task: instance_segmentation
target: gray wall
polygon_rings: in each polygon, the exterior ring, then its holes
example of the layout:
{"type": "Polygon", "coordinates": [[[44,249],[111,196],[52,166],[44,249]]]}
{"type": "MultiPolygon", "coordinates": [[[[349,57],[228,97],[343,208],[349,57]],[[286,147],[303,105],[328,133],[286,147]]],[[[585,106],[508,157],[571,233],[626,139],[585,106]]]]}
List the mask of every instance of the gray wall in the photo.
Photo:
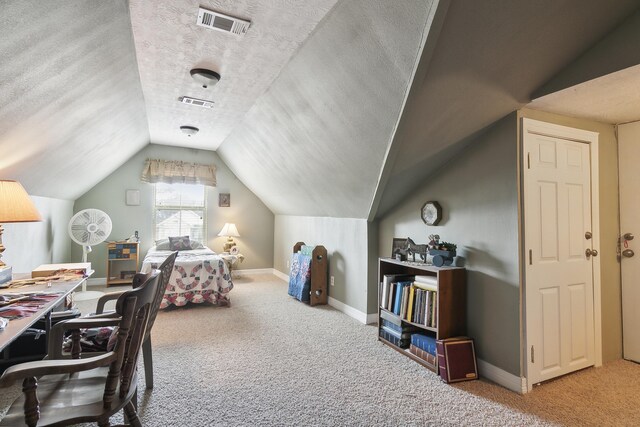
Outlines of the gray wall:
{"type": "Polygon", "coordinates": [[[68,236],[67,227],[69,221],[73,214],[73,201],[34,196],[30,196],[43,219],[43,222],[27,223],[20,223],[2,224],[5,230],[2,237],[3,243],[6,248],[2,258],[7,265],[12,265],[14,273],[29,273],[36,267],[42,264],[70,262],[71,256],[71,241],[68,236]]]}
{"type": "Polygon", "coordinates": [[[471,142],[466,150],[424,182],[422,187],[379,221],[379,255],[389,257],[393,237],[410,237],[417,243],[427,243],[429,234],[439,234],[443,240],[458,243],[458,261],[467,268],[468,321],[467,334],[475,339],[478,357],[514,375],[520,375],[519,266],[518,245],[517,176],[517,123],[515,114],[511,114],[471,142]],[[420,209],[426,200],[438,200],[443,208],[443,219],[438,226],[425,226],[420,217],[420,209]]]}
{"type": "Polygon", "coordinates": [[[296,242],[302,241],[309,245],[324,245],[328,252],[330,275],[335,276],[335,285],[329,288],[329,296],[364,313],[367,312],[368,273],[367,256],[367,221],[362,219],[319,217],[310,217],[275,215],[274,268],[288,275],[290,271],[286,263],[290,259],[293,247],[296,242]]]}
{"type": "MultiPolygon", "coordinates": [[[[138,229],[141,239],[141,252],[143,256],[154,243],[153,228],[153,185],[141,182],[140,178],[144,163],[147,158],[154,158],[211,164],[215,164],[217,168],[217,188],[207,187],[207,245],[216,252],[221,252],[225,239],[217,236],[225,222],[232,222],[236,224],[241,237],[234,238],[245,258],[244,262],[238,265],[238,269],[261,268],[271,268],[273,264],[273,255],[274,215],[261,201],[236,178],[215,152],[151,144],[139,152],[117,170],[94,187],[75,202],[74,212],[89,208],[96,208],[104,211],[112,218],[113,230],[108,240],[117,240],[126,238],[138,229]],[[141,206],[125,206],[125,193],[126,189],[139,189],[141,194],[141,206]],[[227,208],[218,207],[218,193],[231,193],[231,206],[227,208]]],[[[95,278],[102,278],[106,276],[106,247],[104,243],[95,247],[88,257],[96,271],[95,278]]],[[[73,258],[79,260],[82,255],[81,246],[73,244],[72,250],[73,258]]]]}

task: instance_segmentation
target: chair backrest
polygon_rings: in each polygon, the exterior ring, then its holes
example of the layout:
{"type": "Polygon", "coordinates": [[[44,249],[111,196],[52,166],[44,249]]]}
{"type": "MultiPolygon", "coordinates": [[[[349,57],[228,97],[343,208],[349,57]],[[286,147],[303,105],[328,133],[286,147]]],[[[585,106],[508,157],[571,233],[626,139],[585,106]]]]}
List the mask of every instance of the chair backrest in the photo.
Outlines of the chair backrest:
{"type": "Polygon", "coordinates": [[[146,332],[144,338],[146,340],[150,333],[156,318],[158,312],[173,270],[175,262],[178,252],[176,251],[166,258],[159,268],[160,277],[159,280],[160,283],[157,289],[157,292],[154,298],[154,303],[152,304],[153,310],[150,314],[146,332]]]}
{"type": "Polygon", "coordinates": [[[116,312],[122,317],[118,326],[116,343],[113,351],[117,356],[113,363],[111,363],[105,387],[104,402],[108,407],[112,401],[119,382],[120,384],[120,397],[125,396],[129,392],[139,353],[147,328],[151,314],[154,310],[155,297],[160,287],[160,272],[153,272],[141,286],[127,291],[118,298],[116,305],[116,312]]]}

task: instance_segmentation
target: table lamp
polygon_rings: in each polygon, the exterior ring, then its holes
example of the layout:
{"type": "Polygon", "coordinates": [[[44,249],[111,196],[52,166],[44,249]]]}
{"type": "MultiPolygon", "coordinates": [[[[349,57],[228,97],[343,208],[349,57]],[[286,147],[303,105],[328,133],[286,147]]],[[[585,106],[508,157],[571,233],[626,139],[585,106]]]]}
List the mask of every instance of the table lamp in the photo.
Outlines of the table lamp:
{"type": "Polygon", "coordinates": [[[238,237],[240,236],[237,229],[235,224],[231,223],[225,223],[221,231],[217,236],[224,236],[229,238],[225,243],[223,250],[225,252],[229,252],[231,248],[236,245],[232,238],[233,237],[238,237]]]}
{"type": "Polygon", "coordinates": [[[1,258],[5,248],[2,243],[3,223],[30,222],[42,221],[42,219],[29,196],[20,183],[10,180],[0,180],[0,284],[11,279],[11,268],[4,263],[1,258]]]}

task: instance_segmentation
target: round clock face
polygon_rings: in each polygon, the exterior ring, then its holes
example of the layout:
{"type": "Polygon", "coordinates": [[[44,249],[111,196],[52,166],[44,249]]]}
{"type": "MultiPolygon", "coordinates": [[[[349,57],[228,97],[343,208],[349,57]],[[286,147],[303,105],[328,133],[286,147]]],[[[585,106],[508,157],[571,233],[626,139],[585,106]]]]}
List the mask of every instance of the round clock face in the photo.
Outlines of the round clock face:
{"type": "Polygon", "coordinates": [[[433,201],[429,201],[424,204],[421,210],[421,216],[423,221],[428,225],[437,225],[441,218],[441,208],[438,202],[433,201]]]}

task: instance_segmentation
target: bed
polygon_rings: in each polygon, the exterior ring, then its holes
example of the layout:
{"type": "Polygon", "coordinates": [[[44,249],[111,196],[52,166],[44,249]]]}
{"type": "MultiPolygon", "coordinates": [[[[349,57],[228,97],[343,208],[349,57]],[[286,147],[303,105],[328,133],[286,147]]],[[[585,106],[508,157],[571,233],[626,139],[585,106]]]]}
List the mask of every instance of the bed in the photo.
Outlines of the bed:
{"type": "MultiPolygon", "coordinates": [[[[178,250],[178,255],[160,307],[162,309],[172,305],[183,306],[190,302],[195,303],[208,302],[221,305],[230,305],[229,293],[233,286],[229,269],[226,262],[211,249],[196,242],[191,242],[190,249],[178,250]]],[[[142,264],[141,272],[146,273],[159,267],[166,257],[175,251],[170,250],[168,242],[160,241],[148,251],[142,264]]]]}

